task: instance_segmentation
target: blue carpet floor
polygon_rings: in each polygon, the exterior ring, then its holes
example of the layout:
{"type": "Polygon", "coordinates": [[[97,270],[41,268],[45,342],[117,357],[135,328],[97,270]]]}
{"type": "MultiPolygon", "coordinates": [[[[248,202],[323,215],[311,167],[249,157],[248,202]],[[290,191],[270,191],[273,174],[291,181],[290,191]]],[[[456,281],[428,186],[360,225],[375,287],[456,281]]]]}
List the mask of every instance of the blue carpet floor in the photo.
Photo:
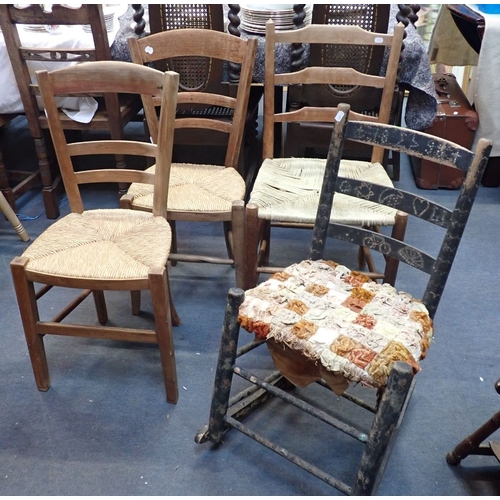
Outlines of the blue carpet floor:
{"type": "MultiPolygon", "coordinates": [[[[170,269],[172,294],[183,324],[174,330],[180,393],[178,405],[166,404],[158,351],[156,346],[74,338],[45,338],[52,385],[46,394],[36,390],[10,275],[9,262],[28,245],[20,241],[6,220],[0,219],[0,495],[335,495],[337,491],[236,431],[227,434],[222,446],[196,445],[193,436],[207,421],[227,290],[234,285],[234,272],[230,267],[205,264],[180,264],[170,269]]],[[[492,386],[500,376],[500,313],[498,255],[500,244],[500,189],[481,188],[435,321],[435,340],[417,376],[417,383],[378,493],[382,495],[500,495],[500,465],[492,457],[469,457],[458,467],[447,466],[445,453],[499,410],[500,400],[492,386]]],[[[272,438],[280,435],[292,451],[300,450],[326,470],[337,470],[340,478],[349,483],[362,451],[321,425],[314,425],[296,410],[271,402],[272,413],[252,415],[251,424],[272,438]]],[[[224,250],[222,227],[215,224],[178,224],[180,248],[198,252],[202,248],[220,255],[224,250]]],[[[16,120],[0,140],[6,162],[11,165],[34,164],[33,148],[21,121],[16,120]]],[[[306,231],[274,230],[272,260],[290,263],[306,257],[310,234],[306,231]]],[[[45,218],[40,192],[34,190],[20,198],[17,211],[25,216],[24,225],[33,240],[52,222],[45,218]]],[[[146,326],[152,324],[152,309],[149,297],[145,295],[141,317],[131,317],[127,294],[108,294],[110,321],[146,326]]],[[[115,189],[104,187],[85,191],[89,206],[117,206],[115,189]]],[[[410,269],[400,268],[398,286],[418,295],[420,281],[410,269]]],[[[410,190],[417,190],[408,162],[404,157],[400,185],[410,190]]],[[[67,293],[53,293],[41,301],[49,311],[68,301],[67,293]]],[[[250,362],[263,370],[272,366],[265,350],[253,353],[250,362]]],[[[73,313],[83,321],[94,316],[92,300],[73,313]]],[[[450,204],[454,191],[424,192],[444,204],[450,204]]],[[[346,403],[332,397],[324,402],[334,413],[345,408],[350,413],[346,403]]],[[[409,225],[406,239],[415,241],[420,238],[418,225],[409,225]]],[[[68,206],[62,203],[62,214],[68,213],[68,206]]]]}

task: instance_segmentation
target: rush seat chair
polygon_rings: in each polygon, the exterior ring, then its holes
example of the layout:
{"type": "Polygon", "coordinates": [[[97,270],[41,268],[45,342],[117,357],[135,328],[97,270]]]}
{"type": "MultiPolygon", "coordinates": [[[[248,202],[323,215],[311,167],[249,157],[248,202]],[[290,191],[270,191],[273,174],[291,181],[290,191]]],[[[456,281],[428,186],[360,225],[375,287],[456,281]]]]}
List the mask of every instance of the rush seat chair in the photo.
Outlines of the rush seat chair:
{"type": "MultiPolygon", "coordinates": [[[[203,163],[172,163],[168,207],[168,219],[172,224],[174,235],[172,250],[169,259],[173,262],[206,262],[218,264],[234,265],[237,286],[243,286],[244,274],[244,214],[245,180],[238,171],[239,161],[257,45],[257,40],[244,40],[235,36],[213,30],[199,29],[179,29],[162,32],[139,39],[130,38],[129,43],[133,62],[143,65],[162,60],[190,56],[201,56],[242,65],[235,97],[209,92],[187,91],[179,92],[178,99],[179,107],[186,105],[192,108],[214,106],[231,109],[232,118],[228,120],[202,114],[189,116],[177,115],[175,123],[176,134],[190,135],[193,140],[208,130],[226,137],[227,144],[224,165],[213,165],[208,157],[203,163]],[[175,227],[176,221],[222,222],[226,239],[227,256],[189,254],[178,251],[175,227]]],[[[152,190],[150,186],[132,184],[121,200],[122,207],[146,211],[152,209],[152,190]]],[[[143,97],[144,110],[152,140],[156,143],[158,126],[155,105],[157,98],[152,95],[143,97]]],[[[153,167],[146,171],[155,171],[153,167]]]]}
{"type": "Polygon", "coordinates": [[[41,93],[71,212],[51,225],[18,257],[11,262],[12,275],[28,349],[38,389],[45,392],[49,389],[50,381],[44,342],[44,335],[57,335],[151,343],[158,344],[168,403],[177,403],[178,393],[172,324],[179,322],[171,303],[166,266],[171,242],[171,230],[166,217],[178,75],[124,62],[107,61],[86,63],[48,72],[44,70],[37,73],[41,93]],[[162,110],[158,130],[158,145],[130,140],[103,140],[67,143],[54,96],[67,94],[78,94],[95,93],[153,94],[161,93],[162,110]],[[152,186],[154,199],[152,213],[113,208],[85,210],[80,189],[83,184],[144,182],[152,186]],[[119,290],[130,292],[132,300],[132,313],[138,315],[140,311],[140,291],[149,289],[152,299],[155,327],[151,330],[109,325],[105,295],[119,290]],[[100,168],[105,156],[119,154],[135,157],[153,157],[157,166],[154,174],[132,169],[100,168]],[[49,307],[39,308],[37,301],[44,296],[43,306],[47,306],[52,287],[61,287],[77,297],[49,320],[49,307]],[[68,315],[90,295],[94,297],[97,318],[87,320],[85,324],[73,324],[68,315]],[[84,156],[92,163],[92,169],[75,171],[75,161],[84,156]]]}
{"type": "Polygon", "coordinates": [[[346,494],[358,495],[375,493],[382,475],[420,367],[434,333],[433,321],[491,150],[491,142],[480,138],[475,152],[439,138],[394,126],[345,120],[350,110],[347,105],[340,105],[335,121],[315,224],[309,259],[290,266],[252,290],[230,289],[228,297],[208,425],[195,436],[198,443],[209,441],[219,444],[231,440],[224,433],[234,428],[346,494]],[[342,148],[346,140],[387,148],[411,155],[432,159],[465,171],[466,178],[452,210],[421,196],[392,187],[340,176],[342,148]],[[417,281],[424,288],[420,299],[386,284],[379,284],[337,262],[322,260],[327,237],[369,247],[401,261],[427,276],[417,281]],[[341,194],[382,203],[405,211],[419,229],[418,247],[354,225],[331,222],[329,216],[334,198],[341,194]],[[261,345],[267,345],[278,371],[267,376],[259,356],[250,354],[261,345]],[[333,466],[344,472],[344,464],[359,465],[349,481],[332,475],[333,466]],[[255,335],[255,341],[237,349],[240,326],[255,335]],[[231,386],[244,381],[251,383],[237,394],[231,393],[231,386]],[[373,415],[368,424],[355,418],[359,412],[373,415]],[[315,454],[309,441],[314,436],[323,453],[315,454]],[[302,444],[293,449],[289,447],[296,437],[302,444]],[[317,419],[306,420],[296,408],[317,419]],[[347,422],[347,416],[363,424],[347,422]],[[365,392],[378,394],[370,400],[365,392]],[[430,233],[433,243],[432,249],[428,246],[430,233]],[[290,385],[299,387],[284,391],[290,385]]]}
{"type": "MultiPolygon", "coordinates": [[[[246,226],[247,230],[245,288],[250,288],[256,285],[260,273],[274,273],[282,262],[271,264],[272,227],[313,228],[326,159],[289,156],[281,159],[275,149],[275,124],[287,125],[287,135],[291,126],[303,123],[331,123],[338,110],[334,107],[307,106],[282,112],[275,112],[275,86],[287,86],[289,94],[298,94],[311,84],[342,84],[347,82],[382,90],[382,101],[386,103],[388,112],[392,101],[404,28],[401,23],[395,27],[394,34],[371,33],[357,26],[313,25],[290,31],[277,31],[271,19],[266,24],[265,88],[264,101],[263,160],[255,180],[246,209],[246,226]],[[293,44],[300,43],[360,44],[370,46],[374,44],[390,48],[387,73],[384,77],[367,74],[351,68],[315,66],[284,74],[276,73],[275,67],[276,45],[283,43],[293,44]]],[[[332,220],[345,221],[362,226],[380,227],[384,226],[391,227],[393,236],[399,239],[404,239],[406,217],[389,207],[337,197],[332,214],[332,220]]],[[[372,149],[371,161],[344,160],[340,163],[342,175],[392,186],[392,182],[383,165],[384,149],[377,147],[372,149]]],[[[395,283],[397,265],[379,271],[366,248],[360,248],[358,268],[362,269],[367,263],[369,271],[389,283],[395,283]]],[[[387,121],[389,114],[376,117],[357,114],[357,119],[373,122],[387,121]]],[[[296,143],[300,145],[300,135],[294,138],[296,143]]]]}

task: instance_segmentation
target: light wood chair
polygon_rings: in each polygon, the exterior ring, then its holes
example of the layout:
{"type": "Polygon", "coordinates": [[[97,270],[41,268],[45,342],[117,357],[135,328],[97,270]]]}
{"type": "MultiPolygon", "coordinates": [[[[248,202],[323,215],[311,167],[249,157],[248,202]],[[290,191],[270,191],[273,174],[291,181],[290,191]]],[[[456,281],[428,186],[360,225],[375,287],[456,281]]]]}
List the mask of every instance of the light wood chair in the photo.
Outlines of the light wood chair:
{"type": "MultiPolygon", "coordinates": [[[[102,61],[111,60],[110,47],[102,7],[98,4],[83,4],[78,10],[59,5],[53,5],[52,12],[44,12],[41,4],[34,4],[24,8],[17,8],[12,4],[2,4],[0,8],[0,24],[3,34],[22,101],[30,132],[34,140],[38,163],[36,178],[42,185],[42,193],[47,217],[51,219],[59,217],[58,195],[61,185],[61,178],[56,165],[52,160],[52,151],[50,145],[46,143],[47,119],[37,102],[39,91],[30,74],[30,66],[34,61],[55,64],[73,62],[102,61]],[[50,25],[69,26],[76,30],[81,30],[81,25],[90,25],[93,47],[82,49],[37,47],[36,49],[23,46],[18,32],[26,25],[50,25]]],[[[91,130],[109,131],[111,138],[118,139],[122,137],[122,127],[138,114],[141,108],[141,103],[137,96],[121,98],[116,94],[110,94],[100,100],[99,107],[93,119],[88,123],[77,122],[60,111],[60,118],[64,130],[80,131],[91,130]]],[[[9,200],[23,193],[25,183],[22,182],[9,192],[9,184],[0,186],[9,200]]],[[[116,157],[117,169],[125,166],[122,154],[116,157]]],[[[23,180],[33,185],[33,173],[28,173],[23,180]]],[[[13,173],[3,172],[7,175],[13,178],[13,173]]],[[[121,190],[125,193],[125,186],[121,186],[121,190]]]]}
{"type": "MultiPolygon", "coordinates": [[[[403,91],[398,88],[397,78],[394,84],[394,92],[387,92],[382,96],[382,89],[368,86],[354,85],[347,81],[339,85],[328,84],[305,86],[296,94],[292,91],[287,96],[287,107],[294,108],[308,106],[335,106],[341,103],[348,103],[353,111],[378,117],[381,123],[400,125],[402,116],[403,91]]],[[[374,44],[356,44],[348,39],[339,44],[314,44],[310,46],[309,66],[351,67],[363,73],[379,76],[384,63],[385,46],[374,44]]],[[[313,4],[312,24],[357,26],[375,33],[388,33],[391,4],[313,4]]],[[[301,122],[290,124],[285,139],[285,155],[290,156],[307,156],[305,150],[325,158],[331,135],[331,124],[323,123],[301,122]]],[[[345,145],[344,158],[369,161],[372,153],[371,148],[358,145],[352,148],[349,143],[345,145]]],[[[393,180],[399,180],[400,172],[400,157],[395,153],[394,158],[385,156],[383,163],[393,180]]],[[[304,46],[296,46],[291,52],[292,68],[305,68],[305,62],[302,57],[305,52],[304,46]]],[[[396,17],[401,18],[403,4],[396,17]]],[[[391,85],[392,79],[388,78],[387,84],[391,85]]]]}
{"type": "Polygon", "coordinates": [[[38,71],[37,75],[51,133],[72,213],[55,222],[37,238],[20,257],[15,257],[11,264],[12,275],[37,387],[42,391],[48,391],[50,382],[43,338],[49,334],[153,343],[158,343],[168,403],[177,403],[178,394],[174,347],[171,324],[179,322],[170,300],[166,266],[171,242],[171,232],[166,215],[178,75],[129,63],[109,61],[84,63],[50,72],[38,71]],[[111,93],[137,94],[161,92],[162,109],[158,129],[158,146],[145,142],[118,140],[105,140],[67,143],[54,96],[62,94],[111,93]],[[153,186],[153,213],[118,209],[85,210],[80,192],[80,185],[105,182],[142,182],[153,186]],[[132,313],[137,315],[140,311],[140,290],[150,290],[155,318],[155,330],[109,326],[104,293],[118,290],[131,291],[132,313]],[[85,290],[51,320],[42,320],[37,303],[52,287],[85,290]],[[155,174],[133,169],[99,168],[104,156],[119,154],[140,157],[154,157],[157,167],[155,174]],[[98,324],[71,324],[62,321],[91,293],[95,300],[98,324]],[[95,168],[75,172],[73,162],[85,155],[95,168]],[[35,283],[43,285],[35,292],[35,283]]]}
{"type": "MultiPolygon", "coordinates": [[[[198,139],[203,144],[202,134],[208,130],[227,137],[227,145],[224,166],[214,165],[209,160],[202,164],[186,163],[173,163],[171,176],[168,205],[168,220],[172,223],[175,237],[175,221],[223,222],[229,258],[178,253],[175,238],[169,259],[174,263],[178,261],[193,262],[204,262],[234,265],[237,285],[243,287],[244,273],[244,212],[245,180],[237,170],[239,161],[257,44],[256,40],[244,40],[231,35],[212,30],[196,29],[179,29],[158,33],[141,39],[129,38],[132,60],[141,65],[161,60],[187,56],[202,56],[242,65],[235,97],[216,93],[192,91],[179,92],[179,106],[188,106],[193,110],[202,108],[199,114],[193,112],[187,118],[178,113],[175,124],[176,132],[191,135],[191,141],[198,139]],[[218,119],[217,113],[209,111],[226,108],[232,110],[232,120],[218,119]]],[[[152,191],[150,187],[133,184],[121,201],[122,207],[143,210],[152,210],[152,191]]],[[[153,142],[157,140],[157,122],[154,96],[143,97],[144,110],[153,142]]]]}
{"type": "MultiPolygon", "coordinates": [[[[289,127],[295,124],[309,122],[332,122],[337,110],[333,107],[320,107],[308,106],[279,113],[275,113],[275,86],[288,85],[288,92],[299,93],[303,85],[318,84],[342,84],[349,82],[358,85],[382,89],[382,100],[388,104],[387,114],[376,117],[358,114],[357,119],[373,122],[387,121],[393,94],[404,28],[400,23],[395,27],[394,34],[387,34],[368,32],[356,26],[312,25],[298,30],[276,32],[273,20],[269,20],[266,25],[266,42],[263,153],[263,162],[258,172],[246,209],[246,226],[247,230],[245,288],[252,288],[256,283],[260,272],[272,273],[279,269],[278,265],[270,266],[271,226],[312,228],[326,160],[306,158],[278,158],[274,156],[275,124],[284,122],[289,127]],[[363,44],[391,47],[386,76],[374,76],[349,68],[325,67],[308,67],[296,72],[281,74],[275,74],[275,46],[280,43],[294,44],[298,43],[363,44]]],[[[403,240],[407,218],[392,209],[342,198],[337,201],[331,215],[332,219],[370,227],[393,226],[393,237],[403,240]]],[[[384,156],[384,148],[375,147],[370,162],[344,160],[341,167],[343,175],[392,186],[392,182],[381,162],[384,156]]],[[[389,260],[383,272],[378,272],[367,248],[361,248],[358,267],[363,268],[366,262],[373,277],[383,278],[387,283],[394,283],[398,267],[389,260]]]]}
{"type": "Polygon", "coordinates": [[[346,494],[367,495],[376,491],[409,400],[417,373],[434,334],[433,322],[491,150],[491,142],[480,138],[475,152],[424,133],[376,123],[345,121],[350,109],[341,104],[336,117],[317,212],[309,259],[290,266],[253,290],[230,289],[228,297],[208,425],[196,435],[196,442],[222,443],[226,432],[234,428],[346,494]],[[342,148],[346,140],[382,147],[439,162],[464,171],[467,177],[452,210],[423,197],[389,186],[342,176],[342,148]],[[428,275],[421,280],[422,292],[421,299],[388,285],[373,282],[365,275],[323,258],[327,237],[369,247],[428,275]],[[417,247],[367,229],[329,220],[335,198],[341,195],[381,203],[401,210],[418,219],[417,247]],[[278,371],[268,376],[260,355],[244,356],[263,343],[267,345],[278,371]],[[328,471],[345,468],[344,462],[360,465],[351,484],[328,471]],[[255,341],[238,349],[239,326],[255,334],[255,341]],[[251,383],[250,387],[238,386],[242,393],[230,393],[234,375],[251,383]],[[273,400],[264,413],[263,403],[272,396],[273,400]],[[305,388],[314,382],[334,392],[336,396],[315,385],[305,388]],[[322,451],[314,455],[313,441],[322,451]],[[282,388],[297,385],[293,393],[282,388]],[[428,245],[429,240],[435,241],[434,252],[428,245]],[[255,411],[249,423],[242,420],[255,411]],[[340,395],[346,399],[345,405],[338,401],[340,395]],[[280,399],[291,404],[285,408],[280,399]]]}
{"type": "Polygon", "coordinates": [[[29,241],[30,238],[27,232],[10,205],[5,197],[0,190],[0,212],[4,212],[3,213],[9,222],[10,222],[22,241],[29,241]]]}

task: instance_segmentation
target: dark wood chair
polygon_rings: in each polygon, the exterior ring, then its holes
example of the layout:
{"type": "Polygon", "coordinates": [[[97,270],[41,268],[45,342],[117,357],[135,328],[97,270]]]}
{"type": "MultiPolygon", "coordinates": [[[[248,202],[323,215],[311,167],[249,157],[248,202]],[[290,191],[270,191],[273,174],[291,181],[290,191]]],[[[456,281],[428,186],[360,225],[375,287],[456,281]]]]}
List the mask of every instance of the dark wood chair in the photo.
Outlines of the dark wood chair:
{"type": "Polygon", "coordinates": [[[11,262],[11,270],[33,370],[38,390],[49,390],[50,380],[43,336],[51,334],[158,344],[168,403],[177,403],[178,391],[171,322],[178,323],[170,298],[166,266],[171,242],[171,230],[166,218],[178,76],[125,62],[109,61],[95,61],[53,71],[38,71],[37,76],[51,134],[61,170],[71,212],[50,226],[18,257],[11,262]],[[159,125],[158,145],[130,140],[101,140],[67,143],[60,114],[54,97],[66,93],[79,95],[117,93],[137,95],[162,91],[162,112],[159,125]],[[85,210],[80,191],[82,184],[142,182],[154,187],[154,207],[152,213],[138,212],[116,208],[85,210]],[[140,314],[140,290],[149,290],[152,298],[155,326],[151,329],[125,327],[109,324],[105,294],[130,290],[132,298],[132,314],[140,314]],[[135,157],[154,157],[158,166],[154,175],[139,169],[102,168],[103,156],[113,156],[118,153],[135,157]],[[90,295],[94,297],[97,319],[77,324],[66,317],[90,295]],[[63,288],[70,297],[74,293],[75,298],[49,321],[50,290],[54,287],[63,288]],[[76,172],[74,161],[83,155],[91,162],[92,168],[76,172]]]}
{"type": "MultiPolygon", "coordinates": [[[[292,88],[287,97],[287,106],[290,110],[305,106],[335,106],[342,102],[350,104],[352,111],[377,117],[381,123],[401,124],[403,95],[403,91],[398,88],[395,81],[395,90],[389,101],[382,101],[382,90],[354,84],[348,81],[339,85],[326,84],[306,86],[299,92],[292,88]]],[[[391,9],[390,4],[315,4],[313,8],[312,23],[319,24],[349,26],[358,26],[368,31],[387,34],[391,9]]],[[[309,66],[350,67],[367,74],[379,75],[384,62],[384,47],[373,45],[357,45],[315,44],[310,46],[309,66]]],[[[331,134],[331,125],[323,123],[297,123],[290,126],[285,141],[285,156],[307,156],[313,154],[325,157],[331,134]]],[[[368,160],[371,156],[371,148],[358,145],[354,147],[347,143],[344,153],[347,159],[368,160]]],[[[383,163],[391,174],[392,179],[399,180],[400,171],[400,158],[396,152],[393,158],[385,157],[383,163]]],[[[301,57],[305,49],[300,45],[296,45],[291,53],[292,61],[292,68],[299,69],[305,66],[301,57]]],[[[300,27],[301,14],[299,9],[295,23],[300,27]]]]}
{"type": "MultiPolygon", "coordinates": [[[[256,40],[245,40],[220,31],[201,29],[178,29],[160,32],[143,38],[130,38],[129,43],[132,59],[136,64],[147,65],[159,60],[169,60],[182,57],[202,57],[242,65],[238,84],[233,85],[235,96],[227,96],[224,86],[221,93],[194,90],[179,92],[174,139],[176,143],[180,136],[195,144],[206,144],[204,134],[208,132],[219,135],[219,144],[225,144],[225,155],[223,165],[217,165],[205,150],[201,161],[175,162],[172,169],[170,195],[168,203],[168,218],[175,232],[175,221],[223,222],[228,257],[196,255],[178,252],[175,236],[170,261],[205,262],[234,265],[238,286],[243,286],[244,268],[244,213],[245,183],[242,172],[238,170],[257,44],[256,40]],[[231,120],[219,119],[219,113],[208,111],[221,108],[223,116],[231,116],[231,120]],[[186,114],[182,113],[183,106],[191,110],[186,114]]],[[[132,184],[121,202],[123,207],[144,210],[152,210],[151,188],[132,184]]],[[[155,96],[143,96],[143,106],[152,140],[156,143],[158,125],[156,116],[155,103],[159,104],[155,96]]]]}
{"type": "Polygon", "coordinates": [[[336,115],[316,219],[309,260],[290,266],[253,290],[230,289],[228,297],[208,425],[196,434],[196,442],[230,443],[224,434],[233,427],[345,494],[366,495],[376,491],[409,400],[417,373],[434,334],[433,321],[491,150],[491,142],[480,138],[475,152],[424,133],[376,123],[345,121],[350,107],[340,104],[336,115]],[[467,177],[458,195],[455,208],[449,209],[423,197],[395,188],[341,176],[342,148],[346,140],[382,147],[444,163],[464,171],[467,177]],[[390,286],[375,283],[365,276],[335,262],[322,260],[327,237],[359,245],[366,245],[427,275],[420,283],[424,288],[420,299],[390,286]],[[353,225],[329,222],[334,198],[341,194],[388,205],[419,219],[417,247],[353,225]],[[263,343],[268,346],[277,371],[267,376],[261,356],[249,354],[263,343]],[[327,471],[335,468],[346,469],[345,462],[360,465],[350,485],[327,471]],[[255,335],[255,341],[237,349],[240,326],[255,335]],[[239,394],[230,393],[235,375],[251,384],[238,384],[239,394]],[[434,253],[427,244],[430,235],[436,243],[434,253]],[[442,229],[437,240],[435,225],[442,229]],[[272,402],[263,407],[263,403],[273,396],[272,402]],[[311,442],[321,449],[316,454],[311,442]],[[344,407],[339,397],[347,399],[344,407]],[[254,412],[248,422],[243,420],[254,412]],[[284,408],[283,401],[292,406],[284,408]]]}
{"type": "MultiPolygon", "coordinates": [[[[289,109],[284,113],[275,112],[275,88],[283,85],[297,93],[312,84],[322,85],[326,82],[341,84],[347,81],[382,90],[382,101],[390,104],[393,95],[404,28],[400,23],[396,26],[393,34],[379,33],[375,35],[357,26],[311,25],[298,30],[276,31],[272,20],[266,24],[266,41],[263,152],[263,162],[258,171],[246,210],[246,289],[256,285],[260,273],[275,273],[280,263],[270,265],[271,227],[312,228],[326,160],[322,158],[284,157],[275,156],[275,136],[276,124],[286,124],[288,137],[292,125],[332,123],[337,108],[321,106],[306,106],[289,109]],[[299,71],[281,74],[275,72],[275,46],[281,43],[303,43],[314,44],[318,43],[370,45],[375,44],[391,49],[386,76],[369,75],[351,68],[319,66],[309,66],[299,71]]],[[[403,239],[406,225],[406,217],[386,207],[366,206],[357,200],[339,199],[331,214],[332,220],[348,220],[353,224],[375,227],[391,226],[394,238],[403,239]]],[[[369,180],[377,179],[378,183],[392,186],[392,182],[383,165],[384,148],[376,147],[369,161],[344,160],[341,167],[344,175],[369,180]]],[[[372,275],[392,284],[396,280],[395,268],[385,266],[385,270],[379,270],[365,247],[359,250],[358,268],[363,269],[367,263],[372,275]]],[[[376,122],[381,118],[357,113],[358,119],[376,122]]],[[[302,136],[294,137],[299,146],[302,142],[302,136]]]]}
{"type": "MultiPolygon", "coordinates": [[[[37,174],[41,179],[43,197],[47,218],[55,218],[59,217],[58,191],[61,186],[61,178],[46,139],[48,124],[45,114],[40,108],[37,99],[39,92],[36,82],[32,82],[29,69],[31,63],[35,61],[57,63],[111,60],[110,46],[101,4],[85,4],[77,9],[68,8],[58,5],[53,6],[52,12],[44,12],[41,5],[32,5],[24,9],[17,8],[13,5],[2,4],[0,8],[0,24],[21,96],[30,132],[34,140],[38,162],[37,174]],[[22,45],[18,31],[25,25],[66,25],[81,29],[78,25],[90,25],[94,46],[85,49],[41,48],[33,49],[22,45]]],[[[100,101],[99,107],[93,119],[88,123],[81,123],[71,119],[61,111],[61,119],[64,130],[80,131],[93,130],[108,131],[113,139],[122,138],[122,126],[135,117],[141,108],[140,99],[134,96],[125,100],[116,94],[110,94],[100,101]]],[[[15,188],[11,191],[3,184],[4,195],[10,200],[23,193],[23,189],[15,188]]],[[[116,157],[117,168],[125,166],[122,155],[116,157]]]]}
{"type": "MultiPolygon", "coordinates": [[[[495,456],[498,461],[500,461],[500,440],[492,440],[487,443],[484,442],[495,432],[500,428],[500,411],[496,413],[485,423],[472,434],[467,437],[461,442],[451,451],[445,456],[448,464],[455,466],[460,464],[463,459],[470,455],[478,455],[495,456]]],[[[495,384],[495,390],[500,395],[500,378],[495,384]]]]}

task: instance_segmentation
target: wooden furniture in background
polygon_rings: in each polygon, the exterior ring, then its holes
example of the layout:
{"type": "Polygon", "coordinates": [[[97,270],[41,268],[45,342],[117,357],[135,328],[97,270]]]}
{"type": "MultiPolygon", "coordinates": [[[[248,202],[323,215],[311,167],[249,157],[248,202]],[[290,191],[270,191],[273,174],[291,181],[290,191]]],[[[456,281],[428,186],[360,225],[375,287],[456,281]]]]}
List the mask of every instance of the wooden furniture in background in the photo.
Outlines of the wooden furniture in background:
{"type": "MultiPolygon", "coordinates": [[[[490,419],[472,434],[459,443],[455,448],[446,455],[446,459],[448,464],[456,466],[465,458],[470,455],[478,455],[495,456],[500,462],[500,441],[496,440],[484,444],[484,441],[500,428],[500,411],[493,415],[490,419]]],[[[500,395],[500,380],[496,380],[495,387],[496,392],[500,395]]]]}
{"type": "Polygon", "coordinates": [[[49,334],[152,343],[158,343],[168,403],[177,403],[178,392],[174,348],[172,334],[171,307],[174,323],[179,323],[170,300],[166,266],[171,242],[171,230],[166,218],[178,75],[124,62],[107,61],[86,63],[49,72],[39,71],[37,76],[47,115],[47,119],[72,213],[51,224],[22,254],[11,262],[12,275],[37,387],[43,392],[49,389],[50,381],[43,337],[49,334]],[[158,146],[145,142],[114,140],[87,141],[68,144],[65,138],[63,124],[53,96],[69,92],[78,94],[97,93],[151,94],[162,92],[162,110],[158,130],[158,146]],[[152,213],[118,209],[84,210],[80,189],[81,184],[106,182],[144,182],[154,187],[152,213]],[[119,290],[132,292],[132,314],[140,314],[140,290],[150,290],[155,320],[155,330],[110,326],[104,294],[119,290]],[[48,321],[41,317],[37,301],[54,287],[84,290],[60,312],[48,321]],[[96,160],[94,155],[112,155],[116,154],[153,157],[157,166],[155,174],[129,169],[101,169],[102,157],[96,160]],[[91,293],[94,298],[99,326],[91,321],[85,325],[62,321],[91,293]],[[73,163],[76,157],[93,155],[94,169],[75,172],[73,163]],[[35,283],[43,285],[35,291],[35,283]]]}
{"type": "MultiPolygon", "coordinates": [[[[0,8],[0,24],[21,96],[30,132],[35,142],[35,147],[38,160],[38,171],[41,179],[43,199],[47,217],[52,219],[59,217],[58,191],[61,186],[59,173],[51,158],[52,154],[46,141],[45,132],[48,128],[47,118],[37,102],[38,88],[31,79],[29,65],[31,61],[56,63],[81,62],[97,60],[111,60],[110,48],[101,4],[85,4],[77,9],[54,5],[51,12],[44,12],[42,6],[37,4],[21,9],[11,4],[2,4],[0,8]],[[90,25],[94,46],[87,49],[59,49],[41,48],[33,49],[22,45],[18,30],[27,25],[46,25],[71,26],[75,29],[82,29],[80,25],[90,25]]],[[[141,109],[140,99],[135,96],[126,100],[122,99],[115,93],[107,95],[101,103],[93,119],[88,123],[77,122],[60,111],[63,129],[72,131],[97,130],[108,131],[113,139],[122,138],[122,126],[129,122],[141,109]]],[[[125,166],[122,155],[118,154],[115,165],[121,168],[125,166]]],[[[21,189],[14,188],[13,193],[22,193],[21,189]]]]}
{"type": "Polygon", "coordinates": [[[376,123],[346,121],[348,106],[340,105],[334,126],[316,219],[309,260],[290,267],[256,289],[247,291],[233,289],[229,291],[212,399],[209,422],[195,437],[196,442],[223,444],[225,432],[235,428],[345,494],[368,495],[376,491],[413,389],[419,359],[423,358],[432,338],[434,318],[491,150],[491,142],[481,139],[475,152],[423,133],[376,123]],[[466,179],[458,196],[455,209],[448,209],[418,195],[342,176],[341,163],[343,143],[347,140],[384,147],[447,164],[466,172],[466,179]],[[372,283],[364,276],[334,262],[324,262],[323,254],[327,236],[358,245],[367,245],[426,274],[421,302],[407,294],[383,285],[372,283]],[[329,222],[334,198],[341,194],[388,205],[420,219],[418,247],[358,227],[329,222]],[[265,378],[265,370],[248,368],[261,356],[249,356],[240,363],[239,359],[263,343],[268,346],[278,370],[265,378]],[[344,469],[350,451],[358,468],[351,485],[328,472],[336,467],[344,469]],[[238,349],[240,322],[242,327],[255,334],[255,341],[238,349]],[[433,253],[429,253],[425,234],[435,237],[434,224],[444,229],[433,253]],[[231,394],[232,381],[236,375],[251,383],[238,394],[231,394]],[[253,415],[250,424],[242,420],[261,407],[271,396],[275,396],[265,414],[253,415]],[[321,388],[309,390],[304,387],[314,382],[336,393],[329,403],[321,388]],[[366,433],[363,417],[360,408],[374,414],[370,430],[366,433]],[[325,443],[323,451],[311,458],[311,442],[325,443]],[[376,332],[377,324],[391,330],[390,338],[376,332]],[[359,387],[360,383],[378,389],[377,398],[365,399],[375,390],[359,387]],[[338,396],[342,396],[357,406],[337,404],[338,396]],[[286,378],[303,389],[287,390],[286,378]],[[308,456],[301,452],[301,439],[307,440],[308,456]],[[294,409],[303,410],[320,421],[313,421],[294,409]],[[358,385],[355,395],[346,390],[350,385],[358,385]],[[360,463],[358,457],[360,442],[364,446],[360,463]],[[286,408],[276,397],[294,406],[286,408]],[[255,422],[268,423],[256,429],[255,422]]]}

